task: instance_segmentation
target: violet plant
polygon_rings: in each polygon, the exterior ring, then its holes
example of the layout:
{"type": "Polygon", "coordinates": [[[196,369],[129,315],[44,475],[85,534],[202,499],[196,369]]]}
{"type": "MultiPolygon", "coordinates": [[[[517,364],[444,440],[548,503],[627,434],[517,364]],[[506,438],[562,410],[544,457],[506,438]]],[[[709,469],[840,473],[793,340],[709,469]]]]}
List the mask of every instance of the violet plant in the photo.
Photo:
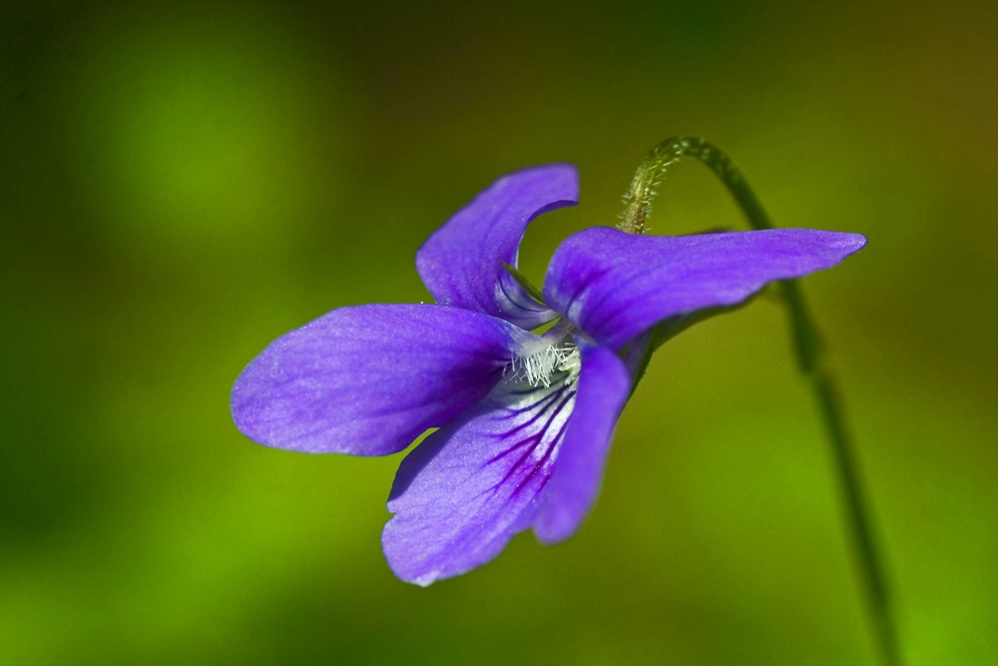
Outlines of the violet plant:
{"type": "Polygon", "coordinates": [[[813,380],[832,438],[885,655],[896,655],[886,593],[857,476],[830,379],[821,362],[820,345],[794,278],[832,267],[866,245],[860,234],[801,229],[773,229],[750,189],[725,156],[704,140],[677,138],[659,144],[639,168],[625,202],[620,228],[592,227],[568,237],[553,254],[540,291],[516,270],[519,244],[528,225],[537,215],[578,202],[578,176],[571,165],[550,165],[521,170],[498,179],[436,231],[416,253],[416,269],[437,304],[375,304],[339,308],[275,340],[246,367],[233,386],[231,406],[236,425],[248,438],[267,446],[304,452],[378,456],[401,452],[427,430],[436,428],[401,461],[387,505],[394,515],[383,528],[382,543],[387,562],[399,578],[422,586],[466,572],[495,558],[516,533],[531,529],[543,544],[557,543],[575,534],[597,499],[615,424],[659,345],[695,322],[743,304],[769,283],[778,282],[789,308],[802,372],[813,380]],[[642,235],[656,184],[667,166],[684,154],[698,157],[721,177],[748,217],[753,230],[671,237],[642,235]]]}

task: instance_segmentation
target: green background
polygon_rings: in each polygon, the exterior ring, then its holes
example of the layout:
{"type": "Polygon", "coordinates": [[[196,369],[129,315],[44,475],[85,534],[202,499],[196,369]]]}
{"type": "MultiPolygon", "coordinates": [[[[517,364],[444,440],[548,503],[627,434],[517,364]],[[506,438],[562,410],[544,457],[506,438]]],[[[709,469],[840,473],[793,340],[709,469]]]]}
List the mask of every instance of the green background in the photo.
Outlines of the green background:
{"type": "MultiPolygon", "coordinates": [[[[550,549],[521,534],[494,563],[423,590],[394,579],[379,549],[387,495],[398,460],[302,455],[255,446],[234,430],[227,405],[231,384],[246,363],[272,339],[340,305],[429,300],[412,266],[415,249],[446,218],[502,173],[538,163],[571,161],[581,169],[582,205],[540,217],[525,238],[520,266],[536,283],[559,240],[586,226],[614,223],[627,182],[646,150],[668,135],[703,135],[728,152],[744,171],[777,225],[864,232],[870,246],[841,266],[804,281],[844,391],[894,583],[905,658],[912,664],[998,664],[998,504],[996,292],[998,285],[998,8],[991,2],[732,2],[695,0],[471,3],[341,2],[80,3],[3,0],[0,26],[0,664],[872,664],[874,655],[845,535],[828,450],[789,349],[784,313],[771,299],[701,324],[663,347],[621,419],[600,502],[576,538],[550,549]]],[[[649,224],[655,234],[743,224],[723,189],[701,165],[689,161],[671,169],[649,224]]]]}

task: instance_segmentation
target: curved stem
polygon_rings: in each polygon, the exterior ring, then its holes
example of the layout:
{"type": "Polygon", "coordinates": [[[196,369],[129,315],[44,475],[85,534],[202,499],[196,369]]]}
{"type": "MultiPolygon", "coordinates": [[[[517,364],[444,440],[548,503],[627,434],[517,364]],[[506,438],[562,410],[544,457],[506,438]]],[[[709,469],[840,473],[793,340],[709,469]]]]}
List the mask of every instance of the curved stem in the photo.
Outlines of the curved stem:
{"type": "MultiPolygon", "coordinates": [[[[865,589],[870,618],[883,662],[886,666],[900,666],[901,662],[885,569],[874,535],[871,516],[862,486],[856,457],[834,381],[825,364],[824,352],[816,325],[809,313],[797,280],[780,282],[783,299],[787,306],[799,369],[810,382],[824,422],[839,477],[844,507],[865,589]]],[[[707,141],[698,138],[674,137],[662,142],[652,149],[637,170],[629,192],[624,197],[625,208],[621,216],[620,229],[630,233],[642,233],[655,191],[667,167],[683,156],[697,157],[719,177],[737,202],[752,229],[761,230],[773,228],[768,216],[742,175],[727,156],[707,141]]]]}

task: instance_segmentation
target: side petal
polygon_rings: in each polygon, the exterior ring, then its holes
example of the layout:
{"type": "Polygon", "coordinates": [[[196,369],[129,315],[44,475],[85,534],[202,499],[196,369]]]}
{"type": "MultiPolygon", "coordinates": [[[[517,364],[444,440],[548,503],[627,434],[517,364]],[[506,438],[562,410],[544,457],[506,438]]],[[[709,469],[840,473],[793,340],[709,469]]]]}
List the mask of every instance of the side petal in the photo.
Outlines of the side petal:
{"type": "Polygon", "coordinates": [[[374,305],[340,308],[276,340],[249,364],[232,387],[231,407],[236,426],[249,438],[263,445],[312,453],[342,453],[365,456],[390,454],[403,449],[428,428],[440,426],[487,395],[501,377],[503,369],[530,338],[536,337],[500,320],[469,311],[437,305],[374,305]]]}
{"type": "Polygon", "coordinates": [[[534,531],[540,541],[548,544],[562,541],[574,534],[595,502],[598,494],[615,424],[628,398],[631,387],[631,378],[623,361],[608,349],[582,343],[581,347],[582,363],[577,389],[575,413],[570,421],[555,464],[554,470],[541,498],[541,507],[534,524],[534,531]]]}
{"type": "Polygon", "coordinates": [[[529,528],[538,508],[537,499],[546,484],[575,401],[574,387],[566,380],[546,388],[529,387],[506,379],[486,400],[429,437],[404,459],[397,473],[387,508],[395,514],[383,530],[382,543],[389,565],[400,579],[423,585],[466,572],[495,558],[516,533],[529,528]]]}
{"type": "Polygon", "coordinates": [[[551,320],[554,315],[548,308],[532,299],[503,267],[502,262],[516,267],[520,241],[529,223],[541,213],[578,203],[578,174],[572,165],[549,165],[522,170],[500,178],[452,217],[425,242],[416,255],[417,272],[438,303],[469,309],[501,318],[529,330],[551,320]]]}
{"type": "Polygon", "coordinates": [[[634,235],[606,227],[594,227],[571,236],[557,250],[549,266],[544,287],[545,301],[598,343],[615,350],[662,319],[706,308],[732,305],[741,302],[771,281],[795,278],[835,265],[864,246],[867,239],[857,234],[801,229],[783,229],[670,237],[634,235]]]}

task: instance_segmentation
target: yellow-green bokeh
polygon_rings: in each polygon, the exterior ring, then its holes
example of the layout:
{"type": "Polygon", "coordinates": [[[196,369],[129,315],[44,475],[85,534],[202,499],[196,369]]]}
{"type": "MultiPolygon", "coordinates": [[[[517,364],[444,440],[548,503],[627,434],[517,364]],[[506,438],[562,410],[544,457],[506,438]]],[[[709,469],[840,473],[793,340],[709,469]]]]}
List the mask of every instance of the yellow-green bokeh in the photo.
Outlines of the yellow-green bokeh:
{"type": "MultiPolygon", "coordinates": [[[[236,433],[228,412],[228,390],[242,367],[272,339],[339,305],[429,300],[413,269],[414,250],[441,222],[500,174],[532,164],[569,160],[581,168],[582,204],[538,218],[523,243],[521,266],[536,283],[559,240],[582,227],[614,222],[623,191],[644,151],[669,134],[704,135],[736,159],[778,225],[862,232],[871,240],[864,252],[804,282],[844,391],[896,594],[907,664],[986,664],[998,661],[998,455],[994,446],[998,253],[994,71],[998,71],[998,10],[984,3],[739,3],[720,1],[465,4],[392,2],[103,4],[8,2],[0,11],[0,242],[3,442],[0,446],[0,664],[508,664],[872,664],[874,655],[842,520],[830,457],[806,389],[795,373],[782,311],[771,299],[699,325],[662,348],[620,422],[600,503],[576,538],[551,549],[519,536],[494,563],[460,578],[421,589],[396,581],[379,552],[385,500],[398,460],[302,455],[260,448],[236,433]]],[[[742,223],[722,189],[700,165],[679,163],[663,185],[650,225],[654,233],[681,233],[742,223]]]]}

